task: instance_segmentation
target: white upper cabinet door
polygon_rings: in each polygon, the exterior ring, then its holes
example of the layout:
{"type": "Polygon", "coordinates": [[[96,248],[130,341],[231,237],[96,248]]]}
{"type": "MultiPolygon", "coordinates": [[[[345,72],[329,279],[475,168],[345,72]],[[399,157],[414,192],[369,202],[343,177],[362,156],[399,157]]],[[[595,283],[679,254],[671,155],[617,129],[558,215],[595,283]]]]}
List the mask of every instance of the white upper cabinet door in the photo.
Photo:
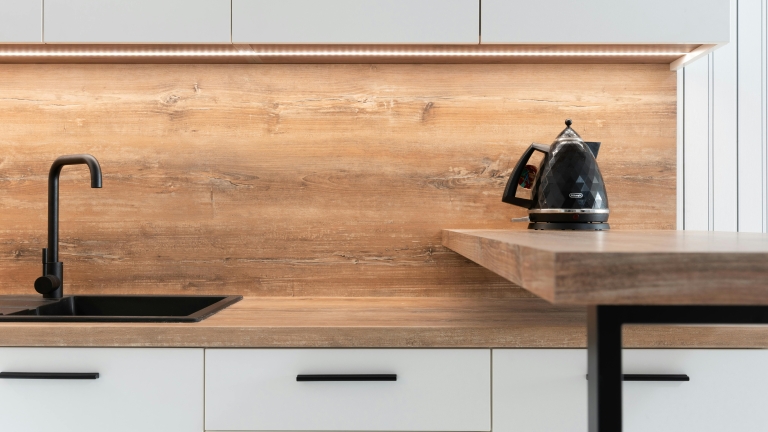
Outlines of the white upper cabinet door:
{"type": "Polygon", "coordinates": [[[687,44],[721,44],[729,42],[730,9],[728,0],[534,0],[482,0],[482,44],[505,43],[534,44],[662,44],[666,43],[687,44]]]}
{"type": "Polygon", "coordinates": [[[38,43],[42,42],[42,0],[2,0],[0,3],[0,43],[38,43]]]}
{"type": "Polygon", "coordinates": [[[231,0],[46,0],[44,4],[44,38],[46,43],[230,43],[231,19],[231,0]]]}
{"type": "Polygon", "coordinates": [[[479,0],[232,0],[232,38],[234,43],[279,43],[380,44],[477,44],[479,40],[479,0]]]}

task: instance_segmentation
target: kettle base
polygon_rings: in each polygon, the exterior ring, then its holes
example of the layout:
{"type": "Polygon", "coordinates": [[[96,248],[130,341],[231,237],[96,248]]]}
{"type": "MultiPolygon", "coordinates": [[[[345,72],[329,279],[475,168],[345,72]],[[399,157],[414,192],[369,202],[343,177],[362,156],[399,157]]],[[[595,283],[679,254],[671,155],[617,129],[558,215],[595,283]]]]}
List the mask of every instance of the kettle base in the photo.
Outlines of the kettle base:
{"type": "Polygon", "coordinates": [[[571,222],[533,222],[528,224],[528,229],[539,230],[571,230],[594,231],[609,230],[610,228],[608,223],[571,222]]]}

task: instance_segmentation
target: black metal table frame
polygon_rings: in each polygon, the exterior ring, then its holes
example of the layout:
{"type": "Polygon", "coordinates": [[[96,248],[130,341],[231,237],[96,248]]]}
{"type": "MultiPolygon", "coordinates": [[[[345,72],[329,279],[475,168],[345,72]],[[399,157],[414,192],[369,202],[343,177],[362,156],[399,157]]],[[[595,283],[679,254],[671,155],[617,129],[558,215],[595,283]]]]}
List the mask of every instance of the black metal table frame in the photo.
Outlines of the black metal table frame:
{"type": "Polygon", "coordinates": [[[768,306],[646,306],[595,305],[588,307],[588,409],[588,432],[622,432],[622,324],[768,324],[768,306]]]}

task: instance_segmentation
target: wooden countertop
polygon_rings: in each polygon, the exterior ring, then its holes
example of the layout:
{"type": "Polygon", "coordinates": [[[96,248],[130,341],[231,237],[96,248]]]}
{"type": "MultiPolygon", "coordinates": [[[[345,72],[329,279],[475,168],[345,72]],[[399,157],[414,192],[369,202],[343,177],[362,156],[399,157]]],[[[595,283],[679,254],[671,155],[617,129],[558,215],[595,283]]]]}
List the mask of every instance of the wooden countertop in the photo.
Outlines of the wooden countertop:
{"type": "MultiPolygon", "coordinates": [[[[537,298],[492,299],[488,298],[300,298],[250,297],[199,323],[190,324],[102,323],[0,323],[0,346],[143,347],[397,347],[582,348],[586,346],[586,320],[584,307],[557,307],[537,298]]],[[[640,326],[625,328],[625,347],[768,348],[768,328],[763,326],[737,327],[721,327],[640,326]]]]}
{"type": "Polygon", "coordinates": [[[598,304],[768,304],[768,234],[682,231],[589,231],[443,230],[443,245],[502,276],[554,304],[586,305],[598,304]]]}

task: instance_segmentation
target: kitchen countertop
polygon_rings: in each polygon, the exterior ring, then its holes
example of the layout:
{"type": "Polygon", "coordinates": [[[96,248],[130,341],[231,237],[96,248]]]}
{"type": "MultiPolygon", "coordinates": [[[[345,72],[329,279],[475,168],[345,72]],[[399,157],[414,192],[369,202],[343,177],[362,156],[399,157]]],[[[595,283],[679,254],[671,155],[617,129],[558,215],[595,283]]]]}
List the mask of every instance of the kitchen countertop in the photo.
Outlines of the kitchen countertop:
{"type": "MultiPolygon", "coordinates": [[[[354,298],[249,297],[198,323],[0,323],[0,346],[145,347],[391,347],[582,348],[586,346],[586,320],[584,307],[554,306],[538,298],[424,298],[398,297],[354,298]]],[[[624,347],[703,348],[768,348],[768,326],[627,326],[624,331],[624,347]]]]}
{"type": "Polygon", "coordinates": [[[553,304],[568,305],[611,304],[664,305],[768,305],[768,235],[755,233],[676,231],[584,231],[443,230],[443,245],[515,283],[553,304]]]}

